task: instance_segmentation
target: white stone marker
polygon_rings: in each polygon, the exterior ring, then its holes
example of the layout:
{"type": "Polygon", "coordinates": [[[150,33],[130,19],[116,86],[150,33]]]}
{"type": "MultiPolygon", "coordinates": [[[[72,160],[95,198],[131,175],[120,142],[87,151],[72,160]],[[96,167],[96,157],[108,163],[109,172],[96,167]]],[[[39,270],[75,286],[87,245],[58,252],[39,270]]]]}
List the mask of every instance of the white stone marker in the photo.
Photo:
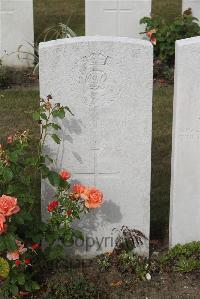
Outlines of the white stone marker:
{"type": "Polygon", "coordinates": [[[140,19],[146,16],[150,16],[151,10],[151,0],[85,0],[85,8],[86,36],[96,35],[117,36],[131,37],[138,38],[142,38],[142,35],[139,34],[144,31],[144,25],[140,25],[140,19]]]}
{"type": "Polygon", "coordinates": [[[174,108],[173,133],[172,168],[171,195],[170,230],[170,245],[173,246],[179,243],[183,244],[192,241],[200,241],[200,86],[199,82],[200,76],[200,37],[193,38],[182,40],[176,42],[176,56],[175,85],[174,108]]]}
{"type": "Polygon", "coordinates": [[[189,8],[191,8],[192,9],[192,13],[194,17],[198,18],[200,21],[200,0],[182,0],[182,12],[183,12],[189,8]]]}
{"type": "MultiPolygon", "coordinates": [[[[18,59],[17,54],[17,50],[20,45],[24,45],[22,50],[27,51],[33,53],[33,47],[29,46],[27,42],[33,44],[34,40],[33,19],[33,0],[0,0],[0,59],[3,58],[3,64],[7,66],[16,67],[26,67],[32,65],[32,61],[25,59],[18,59]],[[11,53],[15,53],[11,55],[11,53]]],[[[23,55],[23,57],[31,58],[31,55],[23,55]]]]}
{"type": "MultiPolygon", "coordinates": [[[[86,256],[93,256],[113,249],[114,243],[112,232],[112,228],[120,228],[124,225],[141,230],[148,238],[150,219],[149,211],[150,199],[151,149],[152,99],[152,68],[153,52],[151,44],[146,41],[124,38],[96,37],[80,37],[42,43],[40,45],[40,88],[42,98],[51,93],[56,102],[60,102],[64,105],[68,105],[75,115],[75,117],[68,116],[68,120],[61,123],[64,141],[60,146],[56,145],[50,140],[46,144],[47,148],[57,159],[57,169],[66,169],[72,172],[72,178],[84,184],[91,186],[96,186],[103,191],[105,200],[104,204],[100,209],[94,210],[77,223],[87,236],[85,247],[77,247],[74,253],[80,253],[86,256]]],[[[47,182],[43,182],[42,190],[43,200],[43,215],[46,210],[51,192],[47,182]]],[[[148,254],[148,243],[141,249],[143,253],[148,254]]]]}

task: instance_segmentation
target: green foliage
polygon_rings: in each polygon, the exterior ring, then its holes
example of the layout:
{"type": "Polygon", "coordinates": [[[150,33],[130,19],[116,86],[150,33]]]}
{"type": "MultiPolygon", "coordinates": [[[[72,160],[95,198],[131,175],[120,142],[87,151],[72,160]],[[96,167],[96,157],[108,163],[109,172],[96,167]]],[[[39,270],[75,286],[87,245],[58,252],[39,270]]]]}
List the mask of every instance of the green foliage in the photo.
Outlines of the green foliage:
{"type": "Polygon", "coordinates": [[[175,49],[175,44],[176,40],[178,40],[200,35],[200,28],[199,24],[198,19],[193,17],[190,8],[181,15],[168,22],[160,17],[144,17],[140,22],[141,24],[145,24],[146,28],[144,33],[151,41],[154,46],[154,77],[161,80],[165,79],[168,83],[173,83],[174,75],[175,49]]]}
{"type": "Polygon", "coordinates": [[[127,272],[127,271],[135,274],[139,279],[144,280],[146,279],[146,275],[148,274],[149,270],[149,264],[147,259],[139,256],[135,253],[132,251],[128,251],[130,252],[123,251],[117,258],[118,268],[119,268],[121,272],[127,272]]]}
{"type": "Polygon", "coordinates": [[[77,274],[73,272],[69,273],[66,273],[66,271],[59,271],[46,281],[46,290],[42,297],[44,299],[55,299],[53,298],[62,299],[66,298],[68,299],[72,299],[77,298],[81,299],[90,298],[100,298],[99,293],[94,284],[87,280],[84,276],[80,275],[77,274]]]}
{"type": "Polygon", "coordinates": [[[109,255],[104,255],[100,256],[97,260],[98,265],[101,271],[105,271],[105,270],[109,269],[109,268],[111,265],[111,260],[109,255]]]}
{"type": "Polygon", "coordinates": [[[196,270],[200,270],[200,242],[193,242],[183,245],[178,244],[174,247],[166,254],[162,257],[161,262],[163,266],[163,267],[172,268],[173,271],[184,272],[190,272],[196,270]]]}
{"type": "Polygon", "coordinates": [[[167,23],[159,17],[144,17],[140,22],[141,24],[145,24],[146,26],[145,32],[151,40],[156,39],[156,41],[154,44],[154,49],[155,59],[157,59],[164,63],[170,67],[174,67],[175,55],[175,44],[176,40],[188,38],[200,35],[200,27],[198,23],[198,19],[194,18],[190,10],[184,12],[182,16],[179,16],[169,23],[167,23]]]}
{"type": "Polygon", "coordinates": [[[0,258],[0,279],[2,278],[4,279],[8,277],[10,270],[9,265],[6,259],[0,258]]]}

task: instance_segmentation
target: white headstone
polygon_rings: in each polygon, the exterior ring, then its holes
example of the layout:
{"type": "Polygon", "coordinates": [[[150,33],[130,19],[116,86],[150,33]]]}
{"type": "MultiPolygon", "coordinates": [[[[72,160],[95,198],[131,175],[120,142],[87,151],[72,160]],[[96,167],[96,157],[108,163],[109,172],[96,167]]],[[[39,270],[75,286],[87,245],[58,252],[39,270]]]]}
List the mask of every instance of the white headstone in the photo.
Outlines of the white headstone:
{"type": "MultiPolygon", "coordinates": [[[[33,48],[27,42],[33,44],[34,40],[33,21],[33,0],[0,0],[0,59],[3,58],[4,65],[14,67],[26,67],[32,65],[32,60],[23,59],[19,60],[16,53],[20,45],[24,45],[22,49],[23,51],[27,51],[33,53],[33,48]]],[[[31,58],[31,55],[23,55],[23,58],[31,58]]]]}
{"type": "MultiPolygon", "coordinates": [[[[50,139],[46,144],[47,148],[57,159],[57,169],[66,169],[72,172],[73,179],[89,186],[96,186],[103,191],[105,200],[102,208],[94,210],[83,218],[82,222],[77,223],[85,232],[87,242],[86,247],[76,248],[76,252],[88,256],[93,256],[112,249],[114,245],[112,234],[113,228],[120,228],[124,225],[141,231],[149,238],[149,229],[150,217],[149,213],[150,197],[151,151],[152,94],[152,68],[153,52],[151,44],[146,41],[124,38],[94,37],[81,37],[48,42],[40,44],[40,80],[41,96],[45,97],[50,93],[56,102],[60,102],[64,105],[68,105],[75,115],[75,117],[68,116],[68,120],[61,123],[62,129],[62,136],[64,140],[60,146],[55,145],[50,139]],[[101,243],[101,249],[98,248],[98,242],[101,243]]],[[[50,192],[48,184],[43,181],[43,215],[46,210],[50,192]]],[[[141,250],[148,255],[148,243],[141,250]]]]}
{"type": "Polygon", "coordinates": [[[86,35],[89,36],[97,35],[116,36],[121,36],[128,37],[141,38],[140,33],[144,31],[144,26],[140,24],[140,19],[146,16],[150,16],[151,10],[151,0],[86,0],[85,5],[86,35]]]}
{"type": "Polygon", "coordinates": [[[170,230],[170,243],[172,247],[178,243],[183,244],[192,241],[200,241],[200,86],[199,82],[200,76],[200,37],[193,38],[182,40],[176,42],[176,56],[175,85],[174,108],[173,133],[172,168],[171,195],[170,230]]]}
{"type": "Polygon", "coordinates": [[[183,12],[189,8],[193,9],[192,10],[193,17],[195,17],[199,19],[200,21],[200,0],[182,0],[182,10],[183,12]]]}

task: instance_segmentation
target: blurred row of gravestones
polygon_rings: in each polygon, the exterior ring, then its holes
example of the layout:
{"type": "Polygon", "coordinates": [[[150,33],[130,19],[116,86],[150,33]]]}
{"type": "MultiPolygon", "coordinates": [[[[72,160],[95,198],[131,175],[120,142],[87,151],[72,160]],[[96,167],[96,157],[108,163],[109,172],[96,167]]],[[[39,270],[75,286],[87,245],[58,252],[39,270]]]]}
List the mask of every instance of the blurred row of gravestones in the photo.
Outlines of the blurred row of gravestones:
{"type": "MultiPolygon", "coordinates": [[[[0,58],[5,66],[18,67],[25,67],[32,66],[33,62],[34,46],[34,31],[33,8],[33,0],[0,0],[0,58]],[[20,50],[24,53],[20,60],[18,54],[20,50]]],[[[151,14],[151,0],[85,0],[85,26],[86,36],[93,36],[97,35],[110,36],[116,36],[141,38],[140,32],[142,32],[144,28],[140,23],[140,19],[151,14]]],[[[200,19],[200,1],[190,0],[183,0],[183,4],[182,7],[183,11],[190,7],[192,8],[194,16],[200,19]]]]}

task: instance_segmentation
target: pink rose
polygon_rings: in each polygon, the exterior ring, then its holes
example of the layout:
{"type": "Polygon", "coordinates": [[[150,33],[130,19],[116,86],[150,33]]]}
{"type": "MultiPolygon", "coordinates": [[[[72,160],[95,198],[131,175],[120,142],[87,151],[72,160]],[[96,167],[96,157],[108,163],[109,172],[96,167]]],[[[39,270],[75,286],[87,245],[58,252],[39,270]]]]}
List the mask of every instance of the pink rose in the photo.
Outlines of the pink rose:
{"type": "Polygon", "coordinates": [[[17,251],[13,251],[15,252],[8,252],[7,255],[7,259],[10,260],[14,260],[14,261],[19,259],[19,252],[17,251]]]}
{"type": "Polygon", "coordinates": [[[27,248],[25,248],[23,243],[21,241],[17,240],[16,239],[16,244],[18,248],[16,251],[10,252],[7,253],[7,259],[10,260],[18,260],[20,255],[21,253],[21,255],[27,251],[27,248]]]}
{"type": "Polygon", "coordinates": [[[10,216],[19,212],[20,210],[19,206],[17,204],[17,200],[16,198],[5,195],[2,195],[0,198],[0,213],[6,217],[10,216]]]}

